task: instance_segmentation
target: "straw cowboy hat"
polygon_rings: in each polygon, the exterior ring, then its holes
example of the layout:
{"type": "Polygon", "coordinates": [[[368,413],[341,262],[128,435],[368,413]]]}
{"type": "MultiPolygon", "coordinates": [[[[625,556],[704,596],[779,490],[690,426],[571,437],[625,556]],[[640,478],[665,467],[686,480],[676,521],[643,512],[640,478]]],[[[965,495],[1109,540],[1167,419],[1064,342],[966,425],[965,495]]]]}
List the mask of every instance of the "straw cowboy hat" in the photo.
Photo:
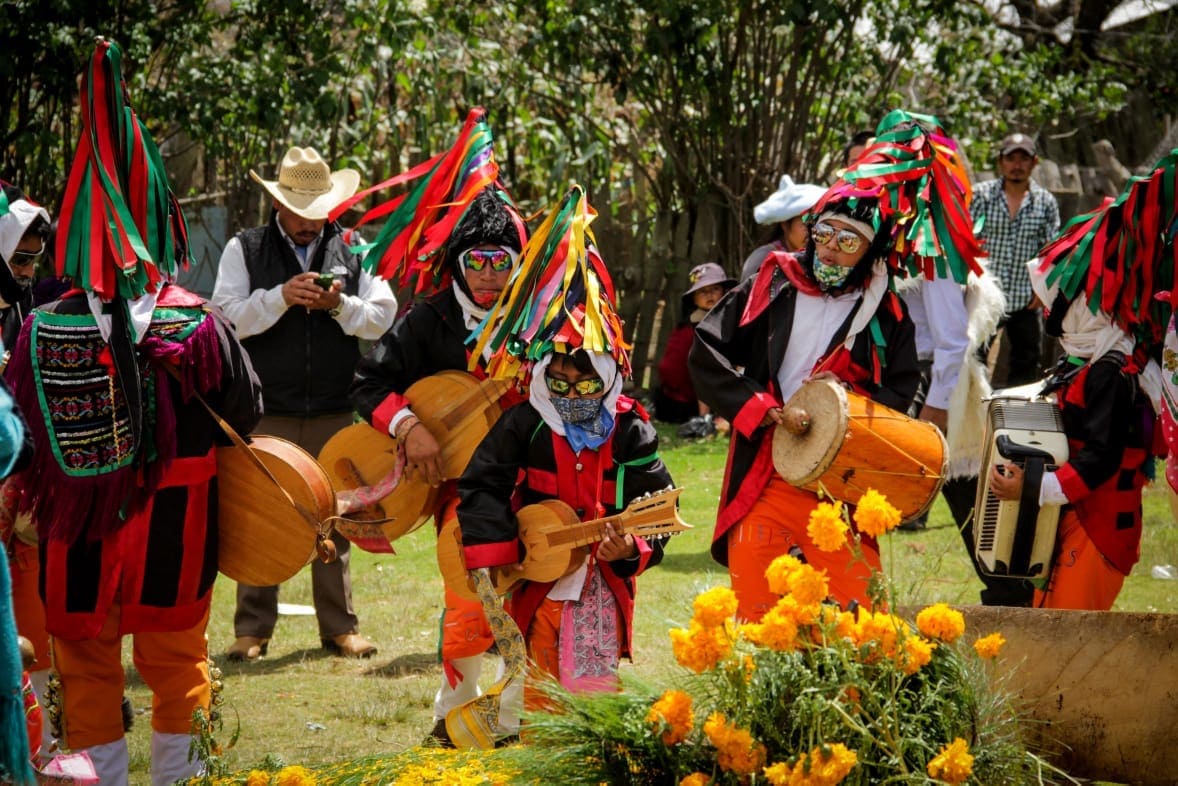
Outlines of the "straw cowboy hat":
{"type": "Polygon", "coordinates": [[[314,148],[291,147],[286,153],[281,163],[277,181],[267,181],[251,169],[249,175],[278,201],[300,217],[311,220],[327,219],[330,211],[355,193],[359,185],[360,175],[356,170],[344,169],[333,173],[314,148]]]}

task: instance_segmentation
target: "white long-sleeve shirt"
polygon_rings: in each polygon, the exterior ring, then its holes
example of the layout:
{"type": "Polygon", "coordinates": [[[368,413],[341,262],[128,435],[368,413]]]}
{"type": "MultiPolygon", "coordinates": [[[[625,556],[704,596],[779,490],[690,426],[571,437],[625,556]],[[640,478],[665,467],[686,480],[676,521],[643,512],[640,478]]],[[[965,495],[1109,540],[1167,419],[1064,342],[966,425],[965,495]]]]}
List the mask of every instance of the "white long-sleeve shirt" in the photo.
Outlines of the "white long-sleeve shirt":
{"type": "Polygon", "coordinates": [[[968,319],[962,287],[950,278],[937,278],[932,281],[921,279],[918,284],[902,289],[900,293],[908,308],[909,314],[915,326],[915,339],[919,359],[932,361],[929,389],[926,394],[925,404],[931,407],[947,410],[968,350],[968,319]]]}
{"type": "MultiPolygon", "coordinates": [[[[269,289],[252,289],[242,247],[238,238],[234,237],[228,242],[221,256],[212,300],[234,324],[239,339],[262,333],[274,325],[289,307],[283,297],[281,284],[269,289]]],[[[397,311],[396,299],[387,282],[361,269],[357,294],[353,296],[341,293],[339,313],[335,318],[345,333],[365,340],[377,340],[392,325],[397,311]]],[[[308,246],[304,257],[295,252],[306,272],[321,239],[321,235],[308,246]]],[[[297,246],[278,224],[282,237],[294,250],[297,246]]]]}

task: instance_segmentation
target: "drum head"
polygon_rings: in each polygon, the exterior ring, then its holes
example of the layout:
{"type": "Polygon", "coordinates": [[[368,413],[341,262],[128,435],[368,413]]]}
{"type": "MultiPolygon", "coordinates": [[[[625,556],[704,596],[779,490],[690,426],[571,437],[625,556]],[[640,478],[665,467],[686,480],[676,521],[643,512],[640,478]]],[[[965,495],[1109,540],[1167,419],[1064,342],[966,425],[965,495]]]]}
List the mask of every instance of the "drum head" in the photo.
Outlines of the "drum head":
{"type": "Polygon", "coordinates": [[[847,430],[847,399],[845,391],[838,383],[824,379],[807,381],[785,404],[786,410],[796,407],[807,411],[810,423],[809,429],[798,436],[779,426],[775,428],[772,446],[772,457],[775,468],[784,480],[796,486],[803,486],[817,480],[831,465],[839,451],[847,430]]]}

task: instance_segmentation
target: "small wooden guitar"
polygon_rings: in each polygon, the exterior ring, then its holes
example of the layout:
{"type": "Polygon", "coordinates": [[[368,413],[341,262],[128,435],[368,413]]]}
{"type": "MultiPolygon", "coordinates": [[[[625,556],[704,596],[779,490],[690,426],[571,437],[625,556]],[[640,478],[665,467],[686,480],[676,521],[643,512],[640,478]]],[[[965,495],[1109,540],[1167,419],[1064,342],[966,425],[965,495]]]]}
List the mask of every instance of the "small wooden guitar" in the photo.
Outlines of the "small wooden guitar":
{"type": "MultiPolygon", "coordinates": [[[[552,582],[574,571],[584,562],[592,544],[602,541],[607,533],[606,525],[612,523],[616,531],[642,536],[668,535],[692,529],[679,516],[676,504],[681,489],[670,489],[650,496],[636,499],[624,510],[612,516],[581,522],[572,507],[560,500],[552,499],[526,506],[517,513],[519,525],[518,537],[526,548],[521,568],[502,566],[490,570],[497,594],[503,595],[521,581],[552,582]]],[[[437,555],[440,570],[446,587],[467,600],[478,600],[468,580],[457,519],[452,518],[444,524],[438,540],[437,555]]]]}

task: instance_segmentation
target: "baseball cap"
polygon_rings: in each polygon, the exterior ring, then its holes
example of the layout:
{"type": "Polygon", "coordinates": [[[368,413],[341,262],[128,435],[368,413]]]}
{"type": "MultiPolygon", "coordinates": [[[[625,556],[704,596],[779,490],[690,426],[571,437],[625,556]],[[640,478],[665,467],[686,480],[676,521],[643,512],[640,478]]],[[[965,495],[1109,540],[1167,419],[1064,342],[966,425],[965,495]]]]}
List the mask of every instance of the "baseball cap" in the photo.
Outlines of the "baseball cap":
{"type": "Polygon", "coordinates": [[[1003,139],[1000,151],[1000,155],[1004,156],[1016,151],[1022,151],[1033,157],[1036,155],[1036,148],[1034,140],[1026,134],[1018,133],[1014,133],[1007,136],[1003,139]]]}

